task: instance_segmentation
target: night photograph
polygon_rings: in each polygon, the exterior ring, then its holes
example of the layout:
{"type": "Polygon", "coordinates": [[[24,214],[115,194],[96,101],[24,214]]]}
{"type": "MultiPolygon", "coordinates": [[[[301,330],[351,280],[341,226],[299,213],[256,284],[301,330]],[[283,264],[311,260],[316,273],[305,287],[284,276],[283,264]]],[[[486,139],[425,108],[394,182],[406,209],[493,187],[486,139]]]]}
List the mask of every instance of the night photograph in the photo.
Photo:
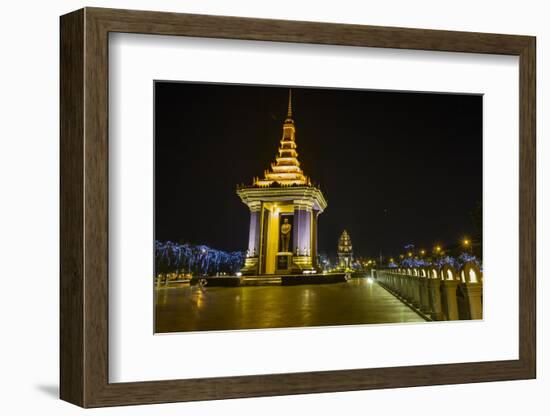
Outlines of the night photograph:
{"type": "Polygon", "coordinates": [[[157,80],[154,84],[154,189],[155,333],[469,320],[483,318],[482,232],[483,95],[176,82],[157,80]]]}

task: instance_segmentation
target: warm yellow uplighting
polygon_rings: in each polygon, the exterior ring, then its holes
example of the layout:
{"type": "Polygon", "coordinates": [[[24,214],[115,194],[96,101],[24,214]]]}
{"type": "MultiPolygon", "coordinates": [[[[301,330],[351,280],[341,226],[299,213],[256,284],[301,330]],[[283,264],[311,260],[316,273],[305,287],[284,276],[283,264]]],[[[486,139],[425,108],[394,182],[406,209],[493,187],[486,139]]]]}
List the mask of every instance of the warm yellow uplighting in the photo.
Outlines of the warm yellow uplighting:
{"type": "Polygon", "coordinates": [[[469,246],[471,242],[470,241],[469,239],[463,239],[463,245],[468,246],[469,246]]]}
{"type": "Polygon", "coordinates": [[[440,246],[436,246],[435,249],[435,251],[439,253],[440,251],[441,253],[441,247],[440,246]]]}
{"type": "Polygon", "coordinates": [[[413,253],[412,252],[408,252],[408,256],[411,257],[412,257],[413,253]]]}
{"type": "Polygon", "coordinates": [[[423,255],[425,254],[425,250],[423,248],[421,251],[420,249],[420,254],[423,255]]]}
{"type": "Polygon", "coordinates": [[[295,185],[302,186],[311,186],[311,181],[309,177],[305,175],[300,167],[300,163],[297,158],[298,154],[296,150],[295,131],[294,123],[292,118],[291,103],[291,95],[289,92],[289,104],[287,117],[283,126],[283,134],[278,151],[278,155],[275,158],[275,162],[271,164],[271,171],[265,170],[263,178],[253,178],[253,186],[258,187],[270,187],[274,182],[282,186],[291,186],[295,185]]]}

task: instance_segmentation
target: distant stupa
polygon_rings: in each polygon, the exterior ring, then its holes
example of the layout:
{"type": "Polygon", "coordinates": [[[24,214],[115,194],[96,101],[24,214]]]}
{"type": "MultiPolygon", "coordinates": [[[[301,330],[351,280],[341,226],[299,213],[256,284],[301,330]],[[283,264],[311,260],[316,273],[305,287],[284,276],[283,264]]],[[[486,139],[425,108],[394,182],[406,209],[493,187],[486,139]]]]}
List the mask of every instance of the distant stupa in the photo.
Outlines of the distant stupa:
{"type": "Polygon", "coordinates": [[[341,235],[339,239],[338,246],[338,250],[337,254],[338,254],[339,263],[338,267],[345,270],[346,269],[351,268],[352,263],[353,259],[353,251],[351,239],[349,235],[345,229],[341,235]]]}

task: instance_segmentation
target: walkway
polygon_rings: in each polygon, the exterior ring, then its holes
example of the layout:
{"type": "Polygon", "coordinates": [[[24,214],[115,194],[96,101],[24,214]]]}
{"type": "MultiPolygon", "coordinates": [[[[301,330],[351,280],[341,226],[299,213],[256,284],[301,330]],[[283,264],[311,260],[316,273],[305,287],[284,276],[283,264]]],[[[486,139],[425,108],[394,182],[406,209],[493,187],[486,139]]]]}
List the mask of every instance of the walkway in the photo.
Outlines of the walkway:
{"type": "Polygon", "coordinates": [[[366,279],[353,279],[346,283],[315,285],[285,286],[226,287],[206,287],[202,289],[186,285],[155,289],[156,303],[156,332],[172,332],[214,330],[293,327],[384,323],[423,322],[422,318],[375,282],[371,282],[366,279]]]}

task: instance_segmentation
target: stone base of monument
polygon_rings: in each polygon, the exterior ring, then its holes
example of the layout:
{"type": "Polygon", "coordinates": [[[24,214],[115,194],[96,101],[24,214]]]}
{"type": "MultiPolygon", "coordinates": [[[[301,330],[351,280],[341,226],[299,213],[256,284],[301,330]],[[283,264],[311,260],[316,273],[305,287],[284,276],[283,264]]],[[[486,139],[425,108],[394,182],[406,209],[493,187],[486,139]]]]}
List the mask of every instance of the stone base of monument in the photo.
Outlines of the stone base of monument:
{"type": "Polygon", "coordinates": [[[241,282],[241,286],[281,286],[281,275],[262,275],[260,276],[247,276],[243,278],[241,282]]]}
{"type": "Polygon", "coordinates": [[[258,273],[258,258],[257,256],[255,257],[248,257],[245,259],[245,263],[243,268],[241,270],[241,274],[244,275],[254,275],[258,273]]]}
{"type": "Polygon", "coordinates": [[[292,262],[293,257],[293,253],[289,252],[279,252],[276,257],[276,268],[275,273],[279,275],[289,274],[292,272],[293,260],[292,262]]]}
{"type": "Polygon", "coordinates": [[[200,283],[204,287],[226,287],[249,286],[286,286],[297,285],[320,284],[342,283],[349,281],[345,273],[333,273],[331,274],[300,274],[282,275],[278,274],[253,276],[231,276],[209,277],[195,278],[191,279],[191,285],[196,285],[200,283]]]}

